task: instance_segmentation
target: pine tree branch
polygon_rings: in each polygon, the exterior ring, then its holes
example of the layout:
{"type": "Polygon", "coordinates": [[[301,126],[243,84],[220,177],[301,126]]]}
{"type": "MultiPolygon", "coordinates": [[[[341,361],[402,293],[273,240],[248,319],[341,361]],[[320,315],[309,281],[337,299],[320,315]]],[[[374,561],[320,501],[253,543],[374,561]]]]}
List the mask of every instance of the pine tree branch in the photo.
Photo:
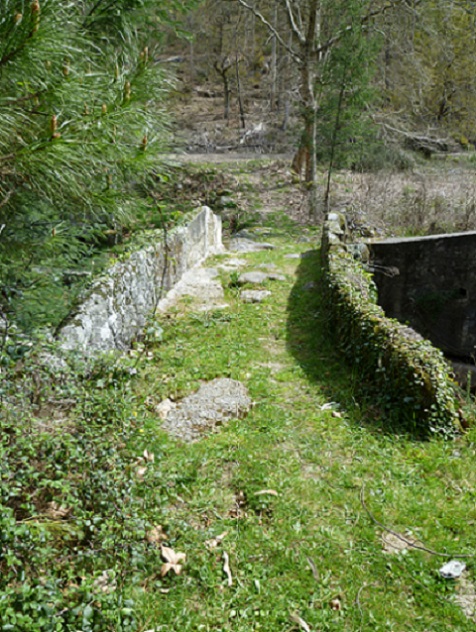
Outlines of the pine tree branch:
{"type": "MultiPolygon", "coordinates": [[[[7,204],[12,196],[16,190],[16,187],[7,192],[7,193],[4,198],[0,201],[0,208],[1,208],[7,204]]],[[[2,231],[0,231],[0,235],[3,230],[5,226],[3,223],[2,227],[2,231]]]]}
{"type": "Polygon", "coordinates": [[[89,17],[93,15],[104,1],[105,0],[97,0],[96,4],[89,10],[86,17],[89,17]]]}

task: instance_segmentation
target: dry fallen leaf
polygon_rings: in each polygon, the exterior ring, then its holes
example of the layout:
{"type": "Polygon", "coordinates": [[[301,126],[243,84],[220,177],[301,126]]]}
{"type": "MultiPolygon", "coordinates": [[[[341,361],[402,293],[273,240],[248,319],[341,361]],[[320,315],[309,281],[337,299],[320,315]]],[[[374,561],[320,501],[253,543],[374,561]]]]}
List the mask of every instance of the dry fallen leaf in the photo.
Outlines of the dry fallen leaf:
{"type": "Polygon", "coordinates": [[[152,452],[151,454],[146,448],[143,453],[143,457],[146,462],[154,462],[155,460],[155,456],[152,452]]]}
{"type": "Polygon", "coordinates": [[[155,409],[159,417],[163,421],[165,421],[167,417],[169,412],[176,407],[176,404],[168,398],[158,404],[155,409]]]}
{"type": "Polygon", "coordinates": [[[136,471],[136,475],[139,480],[143,480],[146,472],[147,472],[147,467],[141,466],[142,467],[138,467],[136,471]]]}
{"type": "Polygon", "coordinates": [[[221,534],[209,540],[205,541],[205,545],[208,549],[212,549],[215,548],[220,545],[224,538],[228,535],[228,534],[227,530],[221,534]]]}
{"type": "Polygon", "coordinates": [[[311,569],[311,571],[315,580],[318,581],[319,581],[319,574],[316,566],[312,558],[308,557],[306,558],[311,569]]]}
{"type": "Polygon", "coordinates": [[[311,630],[309,626],[305,620],[300,617],[297,613],[290,613],[290,616],[291,620],[298,624],[305,632],[311,632],[311,630]]]}
{"type": "Polygon", "coordinates": [[[67,517],[71,513],[72,509],[71,507],[67,507],[60,505],[55,501],[52,501],[48,503],[45,513],[48,517],[54,520],[62,519],[67,517]]]}
{"type": "Polygon", "coordinates": [[[229,565],[229,557],[227,553],[228,552],[223,552],[223,559],[224,563],[223,566],[223,570],[225,574],[227,577],[227,583],[229,587],[231,587],[233,583],[233,581],[229,565]]]}
{"type": "Polygon", "coordinates": [[[254,493],[255,496],[264,495],[272,495],[277,497],[279,495],[278,492],[272,489],[263,489],[265,490],[261,490],[254,493]]]}
{"type": "Polygon", "coordinates": [[[340,599],[337,597],[328,602],[332,610],[336,611],[340,611],[342,607],[340,599]]]}
{"type": "Polygon", "coordinates": [[[151,544],[160,545],[162,542],[167,540],[167,535],[165,534],[161,525],[157,525],[150,530],[146,533],[146,540],[151,544]]]}
{"type": "Polygon", "coordinates": [[[117,586],[117,582],[112,572],[105,570],[95,579],[94,584],[101,592],[105,593],[109,593],[114,591],[117,586]]]}
{"type": "Polygon", "coordinates": [[[323,404],[320,409],[322,410],[320,411],[331,410],[335,407],[339,405],[334,402],[330,402],[323,404]]]}
{"type": "Polygon", "coordinates": [[[186,558],[186,554],[182,553],[176,553],[172,548],[163,546],[161,548],[161,555],[165,562],[162,566],[160,574],[163,578],[169,571],[173,570],[177,576],[180,574],[182,569],[182,564],[179,562],[185,562],[186,558]]]}

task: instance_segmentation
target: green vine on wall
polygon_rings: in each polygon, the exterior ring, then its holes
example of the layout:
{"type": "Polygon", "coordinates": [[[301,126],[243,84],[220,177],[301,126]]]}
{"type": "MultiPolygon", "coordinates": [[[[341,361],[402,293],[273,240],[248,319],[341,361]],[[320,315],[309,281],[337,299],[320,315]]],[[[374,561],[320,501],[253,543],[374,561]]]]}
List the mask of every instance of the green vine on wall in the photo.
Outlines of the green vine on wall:
{"type": "Polygon", "coordinates": [[[331,316],[332,328],[338,345],[348,360],[358,368],[362,393],[378,394],[379,403],[388,414],[389,421],[411,429],[422,435],[436,433],[452,436],[460,429],[463,421],[461,410],[461,395],[442,353],[413,330],[395,320],[386,317],[383,310],[377,303],[376,289],[370,274],[346,250],[343,242],[332,233],[332,223],[328,222],[324,225],[323,244],[323,254],[326,271],[327,304],[331,316]]]}

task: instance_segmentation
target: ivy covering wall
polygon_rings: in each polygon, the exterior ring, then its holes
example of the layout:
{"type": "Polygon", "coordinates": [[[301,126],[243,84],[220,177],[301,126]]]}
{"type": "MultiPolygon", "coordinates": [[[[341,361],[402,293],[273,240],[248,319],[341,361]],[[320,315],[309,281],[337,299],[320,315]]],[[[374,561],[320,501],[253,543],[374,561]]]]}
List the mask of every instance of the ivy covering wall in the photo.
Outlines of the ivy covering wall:
{"type": "Polygon", "coordinates": [[[459,430],[464,423],[461,410],[461,392],[451,375],[451,370],[442,353],[412,329],[393,319],[387,318],[383,310],[377,303],[377,292],[371,276],[345,246],[346,235],[345,218],[333,212],[325,223],[323,231],[322,249],[326,275],[327,304],[330,314],[331,326],[337,345],[351,364],[358,370],[359,382],[357,389],[360,396],[376,397],[380,406],[385,410],[389,422],[410,429],[420,435],[435,433],[452,435],[459,430]]]}

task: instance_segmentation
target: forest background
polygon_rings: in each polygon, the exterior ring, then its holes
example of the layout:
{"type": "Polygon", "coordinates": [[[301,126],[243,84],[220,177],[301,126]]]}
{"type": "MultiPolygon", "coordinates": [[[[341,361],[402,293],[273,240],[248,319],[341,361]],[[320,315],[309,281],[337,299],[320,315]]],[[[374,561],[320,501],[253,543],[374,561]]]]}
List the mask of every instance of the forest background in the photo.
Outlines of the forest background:
{"type": "Polygon", "coordinates": [[[141,229],[173,224],[179,214],[162,200],[169,180],[176,177],[165,156],[170,149],[186,149],[183,130],[201,116],[192,106],[198,95],[220,96],[224,103],[214,126],[193,149],[209,151],[224,145],[230,149],[293,153],[292,165],[307,190],[310,220],[317,223],[330,206],[330,181],[335,168],[368,171],[412,168],[414,150],[427,157],[442,151],[470,151],[475,139],[476,74],[475,7],[470,1],[376,0],[256,0],[213,0],[188,2],[140,0],[84,0],[73,3],[62,0],[3,0],[0,12],[0,311],[4,324],[13,319],[24,329],[59,325],[90,276],[107,261],[115,247],[141,229]],[[317,168],[327,169],[327,185],[318,185],[317,168]],[[171,111],[183,113],[175,127],[171,111]]]}

